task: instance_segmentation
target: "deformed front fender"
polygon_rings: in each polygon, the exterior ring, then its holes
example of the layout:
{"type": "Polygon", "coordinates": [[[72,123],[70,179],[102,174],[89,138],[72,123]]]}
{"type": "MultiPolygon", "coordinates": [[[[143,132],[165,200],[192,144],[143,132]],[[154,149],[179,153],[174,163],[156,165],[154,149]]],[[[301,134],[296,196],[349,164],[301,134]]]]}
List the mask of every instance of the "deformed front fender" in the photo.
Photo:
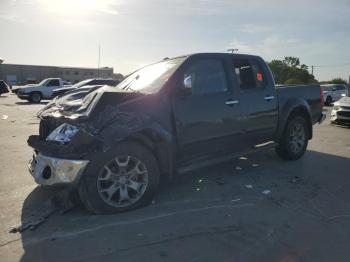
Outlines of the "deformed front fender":
{"type": "Polygon", "coordinates": [[[169,177],[172,177],[174,170],[174,159],[176,147],[176,141],[174,136],[171,131],[170,124],[171,123],[162,123],[155,118],[144,113],[128,111],[123,111],[119,110],[114,107],[104,109],[104,118],[101,114],[101,119],[95,119],[93,124],[94,128],[100,127],[96,135],[97,139],[102,143],[102,150],[105,152],[118,145],[119,143],[128,139],[138,142],[147,148],[155,155],[162,173],[167,173],[169,177]],[[105,118],[105,113],[109,114],[109,117],[105,118]],[[168,124],[169,128],[165,127],[168,124]]]}

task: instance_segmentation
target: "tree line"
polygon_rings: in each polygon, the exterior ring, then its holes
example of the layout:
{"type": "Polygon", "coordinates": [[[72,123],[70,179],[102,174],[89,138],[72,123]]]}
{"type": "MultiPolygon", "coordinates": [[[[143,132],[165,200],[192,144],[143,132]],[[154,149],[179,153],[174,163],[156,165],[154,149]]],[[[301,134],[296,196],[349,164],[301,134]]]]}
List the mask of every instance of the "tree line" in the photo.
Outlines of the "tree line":
{"type": "MultiPolygon", "coordinates": [[[[309,73],[308,66],[301,63],[299,58],[295,57],[289,57],[284,58],[283,60],[273,60],[270,62],[268,64],[274,76],[276,84],[281,84],[290,85],[297,84],[301,84],[318,83],[313,74],[309,73]]],[[[346,80],[339,78],[335,78],[329,81],[324,81],[320,83],[344,84],[347,84],[346,80]]]]}

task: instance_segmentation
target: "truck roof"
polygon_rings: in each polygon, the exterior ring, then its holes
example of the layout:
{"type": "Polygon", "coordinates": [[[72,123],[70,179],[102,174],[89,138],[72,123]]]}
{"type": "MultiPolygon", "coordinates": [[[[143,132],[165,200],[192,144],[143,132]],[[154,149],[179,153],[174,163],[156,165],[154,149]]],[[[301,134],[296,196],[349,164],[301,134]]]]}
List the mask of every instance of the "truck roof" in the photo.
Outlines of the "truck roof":
{"type": "Polygon", "coordinates": [[[244,54],[231,53],[213,52],[205,52],[201,53],[193,53],[185,55],[169,58],[170,59],[182,58],[187,57],[199,57],[204,56],[202,57],[212,56],[227,57],[232,56],[230,57],[241,58],[250,58],[248,57],[255,58],[260,58],[260,57],[256,55],[244,54]]]}

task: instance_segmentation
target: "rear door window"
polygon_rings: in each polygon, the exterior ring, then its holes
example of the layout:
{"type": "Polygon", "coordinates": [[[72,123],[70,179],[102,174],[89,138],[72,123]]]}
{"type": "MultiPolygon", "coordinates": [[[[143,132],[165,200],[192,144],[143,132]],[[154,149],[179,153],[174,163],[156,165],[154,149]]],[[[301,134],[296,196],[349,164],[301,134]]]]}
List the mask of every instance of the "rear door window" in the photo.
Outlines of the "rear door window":
{"type": "Polygon", "coordinates": [[[264,88],[266,85],[266,79],[265,74],[259,61],[252,59],[234,59],[233,62],[233,69],[237,79],[238,83],[239,86],[241,90],[247,90],[259,88],[264,88]]]}

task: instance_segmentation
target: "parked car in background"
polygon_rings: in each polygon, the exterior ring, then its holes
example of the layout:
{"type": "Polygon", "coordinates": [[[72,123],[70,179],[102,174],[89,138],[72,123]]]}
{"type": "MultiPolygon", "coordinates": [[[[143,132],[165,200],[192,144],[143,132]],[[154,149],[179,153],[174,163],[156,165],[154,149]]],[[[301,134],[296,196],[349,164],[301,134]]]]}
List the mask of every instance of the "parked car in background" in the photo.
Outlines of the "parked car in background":
{"type": "Polygon", "coordinates": [[[61,95],[69,91],[76,90],[74,89],[80,88],[84,86],[104,86],[102,85],[116,86],[120,81],[113,79],[96,78],[94,79],[87,79],[79,82],[74,85],[68,87],[64,87],[56,89],[53,92],[53,97],[55,97],[59,95],[61,95]]]}
{"type": "Polygon", "coordinates": [[[47,78],[42,81],[38,84],[32,84],[21,87],[17,89],[17,96],[21,99],[27,100],[34,103],[38,103],[43,99],[52,99],[53,97],[53,90],[64,86],[63,83],[62,79],[58,78],[47,78]]]}
{"type": "Polygon", "coordinates": [[[348,96],[348,89],[346,85],[342,84],[322,84],[321,87],[323,91],[325,102],[326,105],[329,105],[334,102],[339,100],[340,99],[344,96],[348,96]]]}
{"type": "Polygon", "coordinates": [[[89,86],[83,86],[67,92],[59,96],[57,96],[49,103],[38,112],[37,115],[38,118],[43,118],[48,115],[51,115],[51,112],[56,110],[59,108],[61,112],[69,110],[71,112],[74,108],[78,108],[82,105],[84,97],[88,95],[90,93],[98,89],[106,88],[111,86],[102,86],[98,85],[94,86],[87,85],[89,86]]]}
{"type": "Polygon", "coordinates": [[[69,81],[67,81],[63,80],[63,85],[66,86],[70,86],[73,84],[69,81]]]}
{"type": "Polygon", "coordinates": [[[340,123],[345,122],[350,123],[350,97],[344,97],[334,103],[333,108],[331,112],[331,120],[330,118],[331,123],[340,123]]]}
{"type": "Polygon", "coordinates": [[[5,81],[1,80],[0,81],[0,95],[5,93],[9,93],[9,87],[5,81]]]}
{"type": "Polygon", "coordinates": [[[87,94],[79,106],[70,108],[53,107],[40,117],[39,135],[33,135],[28,138],[28,143],[35,151],[28,170],[37,183],[45,185],[63,184],[77,188],[81,199],[86,208],[95,213],[113,213],[134,209],[149,204],[160,185],[160,179],[171,179],[174,175],[229,159],[257,147],[274,146],[278,155],[284,159],[295,160],[302,157],[313,134],[313,124],[324,120],[322,92],[318,84],[275,87],[271,72],[263,59],[256,56],[234,54],[202,53],[173,58],[146,66],[125,78],[117,87],[104,87],[87,94]]]}

